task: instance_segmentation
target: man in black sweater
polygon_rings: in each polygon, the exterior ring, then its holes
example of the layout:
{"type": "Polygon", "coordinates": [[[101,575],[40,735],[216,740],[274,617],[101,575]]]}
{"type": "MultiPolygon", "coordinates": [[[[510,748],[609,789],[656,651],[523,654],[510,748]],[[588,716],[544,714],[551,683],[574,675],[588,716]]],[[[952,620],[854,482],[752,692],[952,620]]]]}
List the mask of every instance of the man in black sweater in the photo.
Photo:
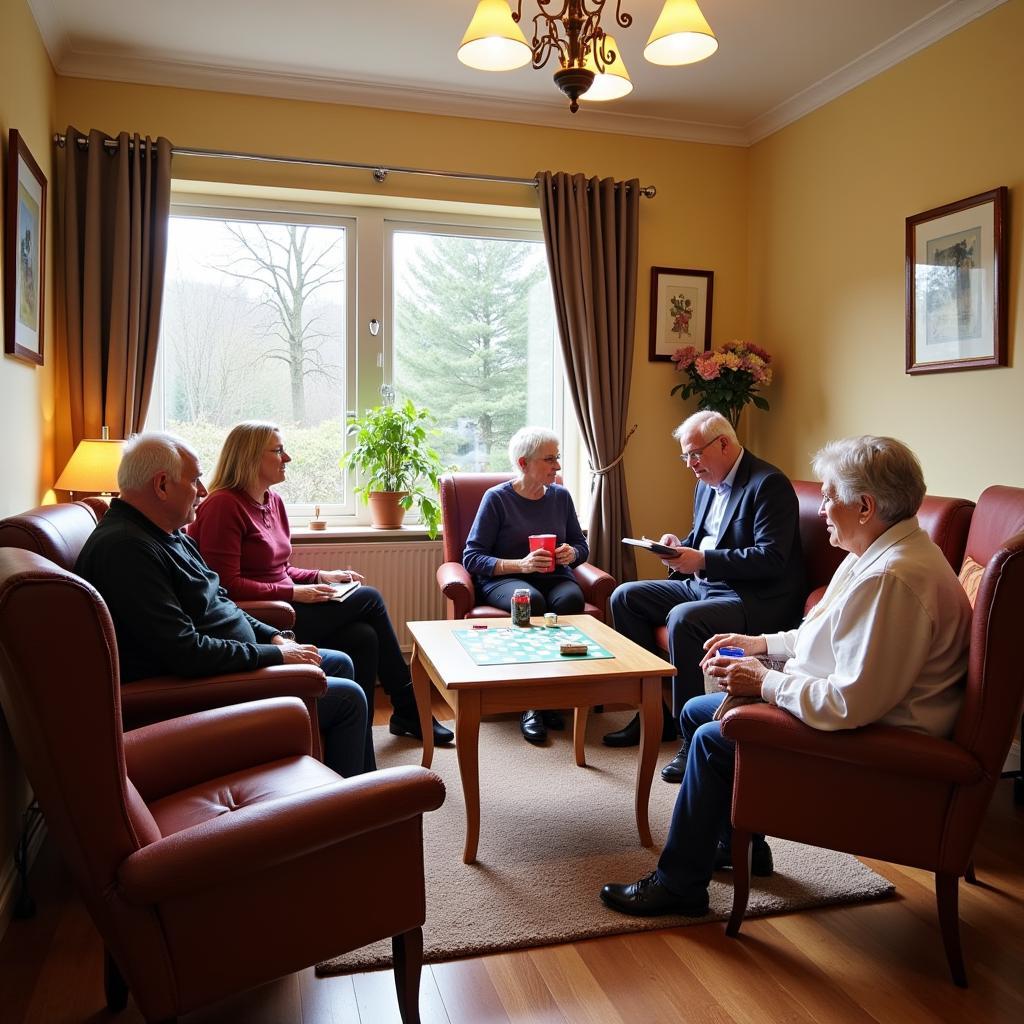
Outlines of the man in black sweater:
{"type": "Polygon", "coordinates": [[[353,665],[347,655],[297,643],[242,611],[233,603],[182,528],[195,519],[195,507],[206,494],[197,457],[182,440],[169,434],[151,433],[136,435],[125,443],[117,481],[121,492],[86,543],[76,564],[76,572],[96,587],[110,611],[117,637],[122,683],[162,674],[196,677],[246,671],[277,664],[310,664],[319,666],[327,676],[327,693],[318,700],[318,715],[324,735],[325,763],[345,777],[376,767],[365,740],[368,709],[363,691],[351,678],[353,665]]]}

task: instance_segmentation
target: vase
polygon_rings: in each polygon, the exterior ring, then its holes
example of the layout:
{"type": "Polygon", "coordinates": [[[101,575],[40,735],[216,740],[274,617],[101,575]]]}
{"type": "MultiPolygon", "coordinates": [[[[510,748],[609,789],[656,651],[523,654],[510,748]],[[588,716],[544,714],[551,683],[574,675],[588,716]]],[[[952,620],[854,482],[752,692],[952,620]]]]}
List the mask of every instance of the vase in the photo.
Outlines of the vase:
{"type": "Polygon", "coordinates": [[[371,513],[371,523],[373,528],[380,529],[401,529],[406,510],[401,504],[401,500],[407,496],[408,492],[373,491],[368,494],[368,502],[371,513]]]}

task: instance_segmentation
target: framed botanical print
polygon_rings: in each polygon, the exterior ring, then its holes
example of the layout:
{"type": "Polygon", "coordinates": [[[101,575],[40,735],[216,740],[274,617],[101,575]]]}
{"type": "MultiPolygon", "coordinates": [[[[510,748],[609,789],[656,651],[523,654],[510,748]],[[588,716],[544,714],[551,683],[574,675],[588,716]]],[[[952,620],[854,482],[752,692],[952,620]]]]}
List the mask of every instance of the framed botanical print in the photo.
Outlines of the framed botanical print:
{"type": "Polygon", "coordinates": [[[713,271],[659,267],[651,268],[649,361],[669,361],[676,350],[691,345],[701,351],[711,348],[711,322],[713,291],[713,271]]]}
{"type": "Polygon", "coordinates": [[[906,373],[918,374],[1003,366],[1008,364],[1007,323],[1007,187],[1002,187],[906,218],[906,373]]]}
{"type": "Polygon", "coordinates": [[[4,352],[39,366],[43,363],[44,297],[47,181],[17,130],[10,129],[6,185],[4,271],[4,352]]]}

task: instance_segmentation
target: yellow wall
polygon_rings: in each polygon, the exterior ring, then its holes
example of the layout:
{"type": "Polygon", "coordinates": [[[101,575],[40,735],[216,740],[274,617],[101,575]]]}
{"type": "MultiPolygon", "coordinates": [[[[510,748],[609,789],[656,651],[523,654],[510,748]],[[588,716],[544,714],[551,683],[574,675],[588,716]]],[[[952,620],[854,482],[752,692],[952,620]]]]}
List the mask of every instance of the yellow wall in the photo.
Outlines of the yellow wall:
{"type": "MultiPolygon", "coordinates": [[[[52,216],[53,181],[50,136],[55,103],[55,77],[35,25],[24,2],[0,4],[0,124],[6,197],[7,138],[10,128],[18,129],[51,186],[45,293],[44,336],[44,367],[36,367],[4,355],[0,360],[0,433],[4,446],[4,468],[0,490],[0,517],[21,511],[37,504],[54,479],[52,444],[54,362],[53,357],[52,216]]],[[[14,877],[11,857],[29,791],[16,760],[5,722],[0,714],[0,905],[14,877]]],[[[5,924],[0,906],[0,934],[5,924]]],[[[0,309],[4,299],[0,287],[0,309]]]]}
{"type": "MultiPolygon", "coordinates": [[[[747,303],[747,150],[737,148],[682,143],[321,104],[172,89],[61,79],[58,86],[59,121],[82,129],[127,130],[166,135],[177,146],[433,168],[528,178],[540,169],[563,170],[626,179],[634,177],[659,189],[655,200],[642,200],[636,343],[630,422],[640,424],[628,451],[627,474],[630,493],[644,497],[633,502],[635,532],[686,531],[691,512],[692,480],[676,469],[677,444],[669,435],[686,411],[681,401],[668,395],[676,379],[671,364],[647,362],[649,269],[653,265],[715,270],[713,330],[717,342],[742,335],[747,303]]],[[[179,177],[362,192],[382,192],[366,172],[325,171],[274,165],[176,158],[173,172],[179,177]]],[[[537,205],[532,189],[393,175],[383,190],[391,194],[505,204],[537,205]]]]}
{"type": "Polygon", "coordinates": [[[761,451],[795,476],[808,477],[807,456],[829,438],[860,433],[890,433],[908,442],[920,456],[930,492],[975,498],[991,482],[1024,486],[1024,377],[1020,291],[1024,211],[1019,200],[1024,179],[1024,134],[1020,127],[1020,103],[1024,88],[1020,43],[1024,36],[1024,0],[1013,0],[754,147],[751,160],[750,311],[752,336],[778,354],[780,370],[770,395],[773,407],[761,451]],[[1010,186],[1009,367],[909,377],[905,373],[904,293],[905,217],[1003,185],[1010,186]]]}

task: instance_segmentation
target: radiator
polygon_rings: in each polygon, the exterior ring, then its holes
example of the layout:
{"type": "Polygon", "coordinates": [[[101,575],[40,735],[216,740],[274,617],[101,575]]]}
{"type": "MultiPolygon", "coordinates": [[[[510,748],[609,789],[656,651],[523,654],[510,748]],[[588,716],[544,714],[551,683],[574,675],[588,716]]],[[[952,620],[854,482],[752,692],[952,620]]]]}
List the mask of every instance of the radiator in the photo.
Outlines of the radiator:
{"type": "Polygon", "coordinates": [[[414,642],[404,623],[410,621],[445,619],[446,615],[445,600],[436,582],[436,570],[443,560],[442,541],[427,542],[298,544],[293,547],[291,564],[305,568],[330,569],[353,569],[364,576],[367,583],[380,591],[386,603],[403,651],[410,652],[414,642]]]}

